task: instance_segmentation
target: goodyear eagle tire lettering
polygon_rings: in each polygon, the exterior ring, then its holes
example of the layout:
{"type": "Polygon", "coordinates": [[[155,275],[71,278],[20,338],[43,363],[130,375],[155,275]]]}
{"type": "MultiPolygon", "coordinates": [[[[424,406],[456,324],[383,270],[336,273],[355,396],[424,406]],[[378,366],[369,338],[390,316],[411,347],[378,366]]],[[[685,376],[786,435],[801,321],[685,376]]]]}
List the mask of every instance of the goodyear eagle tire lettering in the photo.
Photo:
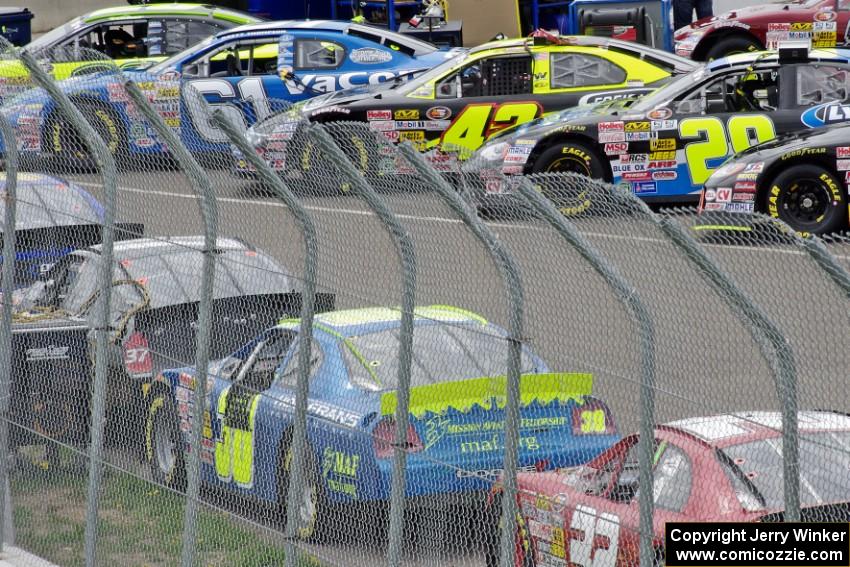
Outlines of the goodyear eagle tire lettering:
{"type": "MultiPolygon", "coordinates": [[[[49,142],[46,146],[55,157],[72,159],[76,161],[87,161],[91,159],[90,150],[84,140],[69,123],[55,112],[48,122],[46,130],[49,137],[49,142]]],[[[104,141],[110,153],[114,156],[121,156],[126,153],[127,143],[123,129],[114,113],[107,109],[91,103],[82,103],[76,102],[86,120],[94,129],[100,139],[104,141]]]]}
{"type": "Polygon", "coordinates": [[[150,466],[153,479],[159,483],[179,491],[184,490],[186,480],[182,441],[180,433],[177,412],[173,402],[167,392],[161,392],[154,397],[148,407],[147,418],[145,424],[145,447],[146,457],[150,466]]]}
{"type": "Polygon", "coordinates": [[[831,172],[818,165],[806,164],[797,164],[783,171],[775,178],[766,197],[766,208],[769,215],[785,222],[793,229],[800,233],[821,234],[839,230],[847,226],[848,209],[846,197],[842,191],[840,183],[831,172]]]}
{"type": "MultiPolygon", "coordinates": [[[[574,173],[597,179],[606,179],[607,177],[602,161],[594,151],[583,143],[574,140],[555,144],[544,150],[534,164],[531,173],[574,173]]],[[[553,178],[539,181],[536,188],[546,197],[552,201],[565,216],[572,216],[584,213],[590,209],[592,204],[587,191],[583,186],[577,187],[567,178],[553,178]]]]}

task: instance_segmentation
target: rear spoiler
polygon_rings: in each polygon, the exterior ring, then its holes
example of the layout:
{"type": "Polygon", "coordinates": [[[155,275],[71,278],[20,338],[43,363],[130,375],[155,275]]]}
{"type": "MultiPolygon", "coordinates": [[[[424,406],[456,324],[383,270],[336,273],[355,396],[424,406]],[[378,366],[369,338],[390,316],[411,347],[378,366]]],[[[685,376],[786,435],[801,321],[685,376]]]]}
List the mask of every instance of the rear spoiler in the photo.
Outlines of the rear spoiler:
{"type": "MultiPolygon", "coordinates": [[[[410,389],[410,413],[419,418],[427,413],[440,413],[449,408],[462,412],[467,412],[477,405],[491,410],[494,402],[498,408],[504,408],[506,401],[506,375],[495,377],[485,377],[459,381],[449,381],[414,387],[410,389]]],[[[535,402],[546,404],[555,401],[577,400],[592,393],[592,375],[581,373],[546,373],[542,374],[522,374],[520,384],[520,402],[523,407],[535,402]]],[[[381,395],[381,415],[391,415],[395,413],[397,405],[397,395],[394,390],[381,395]]]]}
{"type": "MultiPolygon", "coordinates": [[[[211,334],[209,360],[214,360],[228,355],[253,339],[263,331],[275,325],[282,316],[301,316],[302,294],[298,292],[262,294],[214,299],[212,308],[211,334]]],[[[144,310],[136,315],[134,331],[144,335],[151,353],[154,372],[161,369],[194,364],[199,302],[190,302],[144,310]]],[[[335,294],[316,293],[314,303],[316,313],[333,310],[335,306],[335,294]]]]}
{"type": "MultiPolygon", "coordinates": [[[[54,226],[16,230],[16,264],[15,287],[25,287],[43,278],[53,265],[74,250],[85,248],[102,243],[102,225],[97,224],[54,226]]],[[[137,223],[120,223],[115,226],[115,240],[135,239],[144,233],[144,225],[137,223]]],[[[0,248],[2,248],[4,234],[0,233],[0,248]]]]}

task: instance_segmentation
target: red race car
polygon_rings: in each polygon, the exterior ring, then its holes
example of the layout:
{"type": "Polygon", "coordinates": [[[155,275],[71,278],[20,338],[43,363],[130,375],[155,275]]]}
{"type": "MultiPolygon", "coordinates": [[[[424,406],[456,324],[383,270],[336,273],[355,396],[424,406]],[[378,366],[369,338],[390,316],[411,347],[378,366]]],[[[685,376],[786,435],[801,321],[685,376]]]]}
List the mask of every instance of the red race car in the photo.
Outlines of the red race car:
{"type": "Polygon", "coordinates": [[[780,41],[793,40],[811,40],[812,47],[839,47],[848,45],[848,24],[850,20],[850,0],[799,0],[770,3],[736,9],[720,15],[701,19],[674,32],[675,51],[678,55],[702,61],[714,59],[737,53],[767,49],[775,49],[780,41]]]}
{"type": "MultiPolygon", "coordinates": [[[[656,426],[654,464],[654,514],[653,537],[658,565],[664,561],[664,531],[666,521],[735,521],[780,520],[783,508],[781,417],[780,413],[755,412],[687,419],[656,426]]],[[[627,437],[585,465],[543,473],[522,473],[518,474],[519,506],[516,564],[523,567],[538,566],[614,567],[639,565],[638,456],[636,434],[627,437]]],[[[850,494],[850,417],[844,414],[818,411],[799,413],[801,497],[805,519],[848,522],[850,494]]]]}

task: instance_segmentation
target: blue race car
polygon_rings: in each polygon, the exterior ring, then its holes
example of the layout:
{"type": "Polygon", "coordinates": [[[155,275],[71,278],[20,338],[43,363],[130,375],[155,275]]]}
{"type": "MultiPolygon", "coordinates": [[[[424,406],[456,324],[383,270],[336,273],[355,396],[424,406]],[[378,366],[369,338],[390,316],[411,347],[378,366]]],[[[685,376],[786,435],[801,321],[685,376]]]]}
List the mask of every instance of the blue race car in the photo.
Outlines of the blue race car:
{"type": "MultiPolygon", "coordinates": [[[[80,186],[47,175],[20,173],[17,180],[16,253],[15,288],[26,287],[41,277],[60,259],[77,248],[86,247],[100,241],[103,209],[98,201],[80,186]]],[[[4,233],[3,219],[5,212],[5,200],[0,199],[0,236],[4,233]]],[[[0,191],[5,191],[6,173],[0,173],[0,191]]]]}
{"type": "MultiPolygon", "coordinates": [[[[223,152],[227,150],[223,133],[211,125],[197,101],[181,99],[181,89],[187,85],[194,87],[185,92],[199,93],[212,106],[225,106],[231,119],[241,122],[245,128],[279,110],[286,104],[328,92],[360,86],[374,87],[391,80],[404,80],[443,61],[449,54],[430,44],[386,30],[352,23],[318,21],[288,21],[245,25],[219,33],[146,70],[126,73],[144,90],[170,126],[178,128],[187,145],[197,152],[223,152]]],[[[62,81],[62,90],[72,97],[112,151],[116,155],[162,153],[164,149],[128,98],[118,76],[105,72],[97,76],[90,75],[62,81]]],[[[37,123],[39,127],[22,134],[22,152],[74,160],[87,158],[87,150],[42,89],[31,89],[8,101],[7,115],[16,125],[37,123]]]]}
{"type": "MultiPolygon", "coordinates": [[[[315,317],[308,410],[308,478],[302,500],[300,538],[311,539],[328,527],[327,507],[341,504],[385,502],[389,498],[395,426],[397,355],[401,312],[392,309],[370,308],[323,313],[315,317]]],[[[473,313],[449,306],[430,306],[416,310],[411,385],[406,494],[410,497],[442,496],[446,493],[478,495],[489,489],[501,470],[504,454],[506,331],[473,313]]],[[[289,448],[298,366],[298,320],[289,319],[268,330],[230,356],[211,365],[201,453],[203,483],[218,489],[278,506],[283,504],[288,486],[289,448]]],[[[592,378],[588,374],[552,374],[540,358],[525,348],[522,355],[521,410],[519,465],[526,470],[545,470],[587,462],[620,438],[607,404],[591,395],[592,378]]],[[[193,419],[194,368],[182,368],[161,372],[150,389],[146,433],[146,452],[155,480],[179,489],[185,482],[185,456],[193,419]]]]}

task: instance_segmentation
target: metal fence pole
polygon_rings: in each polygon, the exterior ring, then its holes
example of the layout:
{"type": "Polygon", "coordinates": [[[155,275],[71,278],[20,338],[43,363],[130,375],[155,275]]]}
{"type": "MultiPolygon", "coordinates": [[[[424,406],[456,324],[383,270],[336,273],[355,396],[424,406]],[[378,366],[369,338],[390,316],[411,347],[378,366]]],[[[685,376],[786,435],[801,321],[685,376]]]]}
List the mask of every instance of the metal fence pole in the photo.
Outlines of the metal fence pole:
{"type": "Polygon", "coordinates": [[[502,528],[499,550],[500,564],[505,567],[513,564],[517,509],[516,499],[520,410],[520,384],[524,307],[524,290],[519,265],[493,232],[483,223],[460,196],[435,169],[428,164],[422,154],[408,142],[399,146],[400,152],[413,167],[430,188],[434,189],[487,249],[495,265],[502,275],[508,306],[508,349],[506,390],[504,459],[502,481],[502,528]]]}
{"type": "Polygon", "coordinates": [[[12,299],[14,288],[16,252],[16,212],[18,160],[18,151],[14,131],[4,114],[0,113],[0,132],[5,150],[6,164],[4,229],[3,235],[2,300],[2,313],[0,313],[0,550],[4,549],[6,535],[6,509],[9,445],[9,400],[13,375],[11,365],[11,339],[12,299]]]}
{"type": "Polygon", "coordinates": [[[311,349],[318,260],[318,236],[313,219],[298,199],[283,181],[249,144],[240,130],[231,122],[221,110],[213,112],[213,122],[227,135],[230,140],[253,166],[264,183],[273,190],[277,197],[286,204],[302,231],[305,248],[305,267],[300,323],[299,372],[297,378],[294,422],[292,432],[292,465],[287,495],[285,536],[286,540],[285,567],[292,567],[296,565],[295,543],[297,535],[298,508],[292,504],[303,489],[304,481],[304,455],[307,448],[306,438],[311,349]]]}
{"type": "Polygon", "coordinates": [[[218,227],[218,209],[210,179],[192,155],[158,113],[148,102],[147,98],[133,81],[127,80],[124,85],[129,97],[153,127],[162,141],[166,143],[169,151],[182,167],[200,200],[200,209],[204,230],[204,243],[195,356],[196,377],[194,383],[194,419],[192,425],[191,449],[187,464],[186,506],[184,511],[183,540],[181,554],[181,566],[192,567],[195,562],[198,508],[200,489],[200,457],[205,410],[207,377],[209,362],[209,349],[211,329],[213,290],[218,227]]]}
{"type": "Polygon", "coordinates": [[[19,52],[20,60],[30,73],[34,82],[48,93],[90,150],[103,176],[104,198],[104,210],[101,253],[99,270],[100,305],[95,317],[96,344],[95,349],[95,374],[92,392],[91,421],[91,435],[89,453],[89,470],[85,538],[85,559],[87,567],[95,567],[99,501],[102,476],[102,460],[108,363],[107,359],[110,328],[109,313],[112,293],[113,259],[113,247],[115,232],[117,168],[114,159],[106,145],[68,97],[27,51],[23,50],[19,52]]]}
{"type": "Polygon", "coordinates": [[[763,355],[774,376],[775,386],[782,413],[783,469],[785,521],[794,522],[800,520],[800,510],[797,413],[798,409],[797,390],[797,374],[793,352],[788,342],[779,329],[770,319],[720,268],[702,249],[696,241],[675,221],[669,217],[653,214],[644,203],[638,202],[635,207],[643,211],[697,267],[699,271],[712,287],[746,325],[763,355]]]}
{"type": "Polygon", "coordinates": [[[828,250],[821,239],[817,237],[802,238],[798,236],[802,245],[821,270],[825,272],[846,298],[850,299],[850,274],[838,263],[836,259],[828,250]]]}
{"type": "Polygon", "coordinates": [[[636,290],[617,271],[581,234],[558,210],[553,203],[535,190],[527,178],[523,178],[516,188],[519,193],[545,221],[555,229],[563,239],[583,257],[614,291],[617,297],[631,313],[639,334],[641,358],[641,375],[640,388],[641,420],[638,452],[639,476],[640,560],[640,566],[651,567],[656,559],[653,547],[653,517],[654,513],[652,463],[654,448],[655,404],[655,335],[654,324],[649,311],[636,290]]]}
{"type": "Polygon", "coordinates": [[[308,136],[312,138],[342,175],[348,179],[356,193],[363,198],[376,214],[387,230],[397,249],[402,270],[402,288],[396,421],[395,450],[392,473],[388,541],[388,564],[393,567],[400,565],[401,559],[405,501],[405,485],[406,455],[412,350],[416,281],[416,258],[412,238],[399,220],[335,143],[321,124],[313,124],[307,127],[308,136]]]}

